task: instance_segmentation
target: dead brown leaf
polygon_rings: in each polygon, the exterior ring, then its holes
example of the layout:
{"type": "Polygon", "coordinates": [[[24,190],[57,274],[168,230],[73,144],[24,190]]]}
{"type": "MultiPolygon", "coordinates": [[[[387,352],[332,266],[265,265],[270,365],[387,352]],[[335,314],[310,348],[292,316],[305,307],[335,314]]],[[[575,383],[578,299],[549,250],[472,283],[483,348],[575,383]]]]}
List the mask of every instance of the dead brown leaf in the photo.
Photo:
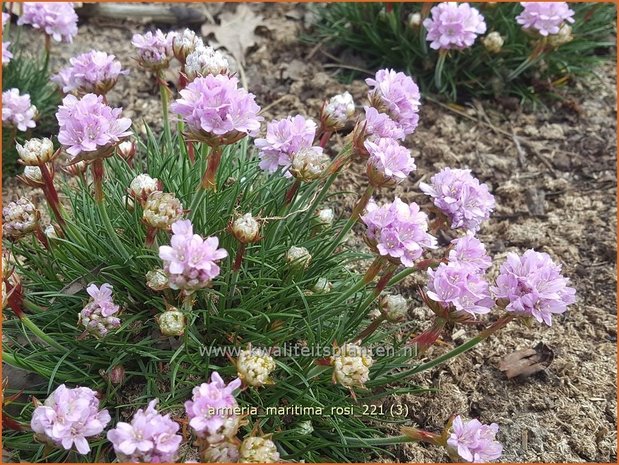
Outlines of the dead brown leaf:
{"type": "Polygon", "coordinates": [[[505,373],[508,379],[516,377],[526,378],[545,369],[550,365],[554,358],[554,353],[551,348],[540,342],[533,348],[519,350],[512,353],[503,358],[499,365],[499,369],[505,373]]]}
{"type": "Polygon", "coordinates": [[[257,36],[254,30],[259,26],[265,26],[262,16],[255,14],[250,6],[243,4],[239,4],[235,12],[225,11],[219,16],[220,24],[203,24],[201,31],[203,36],[207,36],[212,33],[215,38],[235,59],[239,63],[244,65],[246,52],[257,43],[257,36]]]}

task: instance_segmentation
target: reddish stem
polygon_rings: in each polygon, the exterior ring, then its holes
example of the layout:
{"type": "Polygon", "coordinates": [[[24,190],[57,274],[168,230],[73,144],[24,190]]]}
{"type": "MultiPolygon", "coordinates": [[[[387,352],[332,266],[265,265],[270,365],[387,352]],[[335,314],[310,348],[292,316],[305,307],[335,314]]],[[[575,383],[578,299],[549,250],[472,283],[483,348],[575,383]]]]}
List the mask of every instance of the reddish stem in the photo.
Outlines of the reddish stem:
{"type": "Polygon", "coordinates": [[[238,250],[237,251],[232,269],[233,273],[239,271],[241,266],[244,253],[246,249],[246,245],[247,244],[241,243],[238,250]]]}
{"type": "Polygon", "coordinates": [[[285,199],[285,206],[290,205],[293,201],[299,189],[301,184],[301,180],[295,180],[295,181],[286,194],[285,199]]]}
{"type": "Polygon", "coordinates": [[[366,272],[363,279],[363,283],[366,285],[373,281],[378,274],[382,268],[384,261],[383,256],[377,256],[366,272]]]}
{"type": "Polygon", "coordinates": [[[54,214],[61,228],[64,229],[65,223],[64,219],[61,212],[60,205],[59,197],[56,189],[53,182],[53,178],[46,164],[41,164],[40,168],[44,183],[43,191],[49,206],[54,214]]]}
{"type": "Polygon", "coordinates": [[[192,165],[195,164],[195,147],[194,142],[190,141],[187,141],[187,151],[188,157],[192,165]]]}
{"type": "Polygon", "coordinates": [[[8,306],[12,309],[15,314],[20,320],[24,318],[23,295],[21,283],[13,286],[8,279],[4,280],[6,286],[7,298],[8,306]]]}
{"type": "Polygon", "coordinates": [[[320,140],[320,147],[325,148],[333,132],[328,130],[324,132],[320,140]]]}
{"type": "Polygon", "coordinates": [[[446,323],[446,320],[437,317],[431,327],[427,330],[419,334],[413,338],[413,343],[417,349],[417,354],[420,355],[424,353],[430,347],[436,342],[442,333],[446,323]]]}
{"type": "Polygon", "coordinates": [[[354,208],[351,215],[351,220],[356,221],[361,215],[361,214],[365,209],[374,191],[374,187],[369,185],[363,195],[359,199],[354,208]]]}
{"type": "Polygon", "coordinates": [[[147,233],[145,241],[145,246],[148,247],[152,247],[155,241],[157,233],[157,229],[153,227],[149,226],[147,228],[147,233]]]}
{"type": "Polygon", "coordinates": [[[45,249],[49,249],[49,243],[46,236],[40,227],[40,226],[35,229],[34,233],[36,237],[43,246],[45,249]]]}
{"type": "Polygon", "coordinates": [[[95,195],[95,199],[97,203],[101,203],[104,198],[103,186],[104,168],[103,159],[97,159],[93,161],[92,166],[93,179],[95,195]]]}
{"type": "Polygon", "coordinates": [[[222,151],[220,146],[213,146],[210,155],[209,153],[207,168],[204,174],[202,181],[202,188],[208,190],[217,191],[216,181],[216,177],[217,171],[221,161],[222,151]]]}

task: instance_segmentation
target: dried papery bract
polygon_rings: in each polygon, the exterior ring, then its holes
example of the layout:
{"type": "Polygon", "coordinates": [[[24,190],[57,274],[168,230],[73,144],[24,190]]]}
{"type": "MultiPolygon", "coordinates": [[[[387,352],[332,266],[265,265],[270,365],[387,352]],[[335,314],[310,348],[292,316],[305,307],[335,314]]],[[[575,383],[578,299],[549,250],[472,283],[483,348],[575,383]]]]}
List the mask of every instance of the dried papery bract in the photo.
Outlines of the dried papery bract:
{"type": "Polygon", "coordinates": [[[280,459],[280,455],[275,444],[271,439],[264,437],[252,437],[254,436],[245,438],[240,447],[240,453],[239,462],[244,463],[277,463],[280,459]]]}

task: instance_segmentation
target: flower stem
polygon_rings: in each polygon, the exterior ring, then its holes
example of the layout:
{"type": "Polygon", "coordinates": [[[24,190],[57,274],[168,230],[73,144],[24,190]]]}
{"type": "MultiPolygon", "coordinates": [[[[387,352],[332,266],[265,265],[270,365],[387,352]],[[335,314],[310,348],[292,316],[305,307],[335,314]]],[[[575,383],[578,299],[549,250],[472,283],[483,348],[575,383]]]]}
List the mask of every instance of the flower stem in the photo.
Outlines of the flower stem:
{"type": "Polygon", "coordinates": [[[285,206],[287,206],[291,205],[294,201],[299,190],[301,183],[301,181],[297,179],[296,178],[293,184],[289,189],[286,194],[285,199],[285,206]]]}
{"type": "Polygon", "coordinates": [[[437,90],[441,91],[443,82],[442,81],[444,66],[448,52],[444,50],[441,50],[435,67],[434,80],[435,85],[437,90]]]}
{"type": "Polygon", "coordinates": [[[41,172],[44,182],[44,186],[43,191],[48,204],[54,215],[60,227],[64,231],[65,222],[62,214],[61,207],[57,191],[54,185],[52,176],[46,164],[44,163],[40,165],[41,172]]]}
{"type": "Polygon", "coordinates": [[[449,352],[440,356],[435,359],[420,365],[413,370],[410,374],[413,375],[428,370],[469,350],[505,326],[514,319],[514,314],[509,314],[502,317],[489,327],[484,330],[477,336],[473,338],[449,352]]]}
{"type": "Polygon", "coordinates": [[[373,321],[367,326],[365,330],[364,330],[353,339],[353,341],[362,341],[366,339],[374,333],[386,319],[385,315],[381,313],[381,315],[373,321]]]}
{"type": "Polygon", "coordinates": [[[416,347],[416,354],[420,355],[426,352],[428,348],[432,346],[438,339],[441,333],[442,333],[447,322],[444,318],[437,317],[431,327],[425,331],[419,334],[413,339],[413,343],[416,347]]]}
{"type": "Polygon", "coordinates": [[[537,42],[535,47],[529,56],[514,70],[507,76],[507,81],[511,81],[520,75],[529,68],[537,63],[543,57],[544,51],[546,47],[546,39],[542,39],[537,42]]]}
{"type": "Polygon", "coordinates": [[[171,134],[169,116],[169,99],[168,88],[166,83],[161,72],[159,72],[157,76],[158,84],[159,84],[160,96],[162,107],[163,117],[164,133],[167,144],[169,148],[171,145],[171,134]]]}
{"type": "Polygon", "coordinates": [[[370,266],[366,272],[363,278],[345,292],[337,299],[330,305],[334,306],[340,304],[360,290],[367,286],[378,274],[383,265],[384,261],[384,257],[378,256],[370,266]]]}
{"type": "Polygon", "coordinates": [[[208,159],[207,167],[203,177],[201,187],[206,190],[210,190],[215,192],[217,190],[216,181],[216,177],[217,171],[221,161],[222,153],[221,145],[217,145],[212,147],[211,153],[209,154],[208,159]]]}
{"type": "Polygon", "coordinates": [[[246,244],[241,242],[237,251],[232,269],[233,272],[238,272],[240,269],[245,250],[246,250],[246,244]]]}

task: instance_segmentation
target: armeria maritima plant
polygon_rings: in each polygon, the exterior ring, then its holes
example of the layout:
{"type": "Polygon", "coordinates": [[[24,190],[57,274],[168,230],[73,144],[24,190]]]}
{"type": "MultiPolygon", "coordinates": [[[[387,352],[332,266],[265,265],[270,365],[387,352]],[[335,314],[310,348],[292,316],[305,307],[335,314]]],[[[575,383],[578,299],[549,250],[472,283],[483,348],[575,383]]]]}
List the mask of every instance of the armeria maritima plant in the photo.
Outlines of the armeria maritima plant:
{"type": "MultiPolygon", "coordinates": [[[[103,91],[123,76],[121,63],[101,51],[76,57],[58,81],[68,94],[57,111],[60,132],[20,145],[21,161],[29,168],[22,178],[43,191],[50,216],[26,199],[5,203],[3,210],[3,362],[41,377],[45,383],[28,389],[5,416],[4,447],[17,458],[29,461],[170,462],[200,459],[205,462],[358,461],[390,455],[389,445],[420,440],[441,447],[455,460],[474,462],[496,460],[502,453],[500,426],[461,417],[446,418],[444,431],[425,431],[406,425],[396,435],[370,415],[368,408],[389,396],[423,392],[412,377],[470,349],[514,320],[533,319],[548,325],[575,300],[574,290],[551,257],[538,251],[511,252],[493,283],[486,274],[493,261],[475,234],[490,218],[495,205],[489,187],[458,166],[434,174],[418,193],[418,203],[392,197],[389,189],[419,176],[413,155],[402,140],[417,127],[422,98],[413,78],[386,68],[368,80],[368,103],[358,112],[349,94],[327,96],[320,115],[293,115],[263,124],[257,97],[240,87],[219,56],[188,31],[168,34],[159,31],[132,39],[146,79],[153,76],[161,87],[162,134],[148,128],[145,137],[135,135],[120,106],[105,99],[103,91]],[[427,283],[417,293],[434,315],[424,332],[411,332],[407,299],[397,293],[398,285],[412,273],[427,283]],[[337,206],[332,186],[340,174],[358,164],[368,177],[350,213],[337,206]],[[449,351],[428,350],[454,325],[485,327],[474,338],[449,351]],[[187,86],[175,94],[161,78],[161,72],[176,58],[187,86]],[[352,246],[343,239],[354,229],[368,245],[352,246]],[[442,229],[457,239],[442,247],[437,238],[442,229]],[[350,135],[339,133],[348,121],[356,125],[350,135]],[[389,199],[377,203],[372,197],[377,191],[389,199]],[[87,79],[79,69],[92,70],[87,79]]],[[[381,421],[401,421],[386,414],[381,421]]]]}

